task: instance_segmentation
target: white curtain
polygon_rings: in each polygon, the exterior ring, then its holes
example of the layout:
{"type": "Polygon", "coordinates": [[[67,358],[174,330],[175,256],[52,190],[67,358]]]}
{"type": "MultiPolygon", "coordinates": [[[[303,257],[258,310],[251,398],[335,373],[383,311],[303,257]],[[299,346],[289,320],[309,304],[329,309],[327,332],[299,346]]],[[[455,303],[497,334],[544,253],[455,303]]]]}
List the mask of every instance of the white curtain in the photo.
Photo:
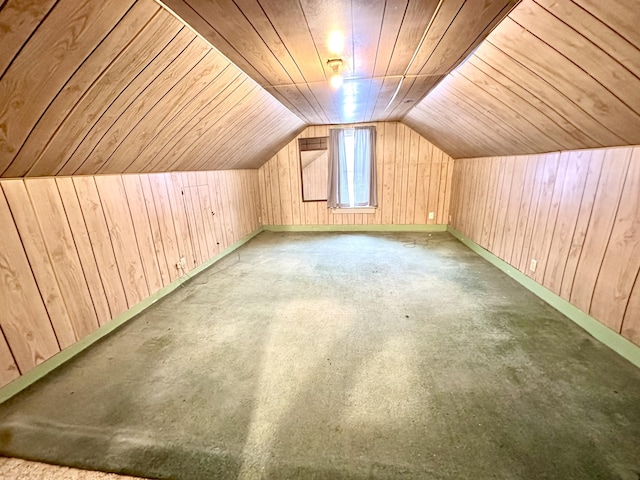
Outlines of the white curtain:
{"type": "Polygon", "coordinates": [[[376,132],[375,127],[356,127],[349,130],[349,136],[353,141],[348,143],[352,150],[347,153],[345,129],[330,129],[329,148],[328,203],[328,208],[377,206],[376,177],[376,163],[375,159],[376,143],[376,132]],[[352,183],[348,180],[351,175],[352,183]]]}
{"type": "MultiPolygon", "coordinates": [[[[329,129],[329,143],[328,148],[329,164],[327,201],[329,208],[338,208],[340,203],[340,190],[342,171],[340,158],[346,159],[344,136],[344,129],[329,129]]],[[[342,183],[346,184],[346,179],[342,183]]]]}
{"type": "Polygon", "coordinates": [[[377,206],[375,151],[376,145],[376,132],[375,127],[356,127],[354,133],[354,202],[355,206],[377,206]]]}

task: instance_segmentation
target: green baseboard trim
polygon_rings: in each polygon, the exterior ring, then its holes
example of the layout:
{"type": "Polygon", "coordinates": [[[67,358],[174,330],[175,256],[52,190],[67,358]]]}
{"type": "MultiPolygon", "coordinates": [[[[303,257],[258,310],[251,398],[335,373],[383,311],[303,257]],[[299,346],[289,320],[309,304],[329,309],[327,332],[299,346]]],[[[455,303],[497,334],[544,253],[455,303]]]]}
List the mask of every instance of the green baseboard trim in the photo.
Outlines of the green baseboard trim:
{"type": "Polygon", "coordinates": [[[585,330],[596,339],[635,365],[640,367],[640,347],[634,344],[616,332],[610,329],[593,317],[589,315],[518,270],[450,226],[447,230],[470,249],[498,268],[574,322],[585,330]]]}
{"type": "Polygon", "coordinates": [[[266,225],[262,228],[266,231],[277,232],[443,232],[447,231],[447,225],[435,224],[430,225],[420,224],[415,225],[407,224],[387,224],[379,225],[365,224],[361,225],[353,224],[343,225],[337,224],[323,224],[319,225],[266,225]]]}
{"type": "Polygon", "coordinates": [[[262,226],[250,234],[244,237],[202,264],[132,307],[114,318],[103,326],[43,362],[0,389],[0,403],[4,402],[17,394],[86,349],[97,341],[106,336],[185,283],[246,243],[258,234],[263,231],[262,226]]]}

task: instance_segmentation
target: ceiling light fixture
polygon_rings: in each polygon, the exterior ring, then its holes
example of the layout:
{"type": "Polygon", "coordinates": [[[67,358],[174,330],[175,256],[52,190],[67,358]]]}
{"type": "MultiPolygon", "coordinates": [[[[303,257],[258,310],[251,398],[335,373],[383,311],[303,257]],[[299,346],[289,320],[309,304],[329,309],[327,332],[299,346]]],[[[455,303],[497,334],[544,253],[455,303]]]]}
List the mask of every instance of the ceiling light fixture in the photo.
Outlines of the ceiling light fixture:
{"type": "Polygon", "coordinates": [[[334,89],[338,89],[342,85],[343,79],[342,75],[340,71],[343,64],[343,59],[328,59],[327,64],[331,70],[330,84],[334,89]]]}

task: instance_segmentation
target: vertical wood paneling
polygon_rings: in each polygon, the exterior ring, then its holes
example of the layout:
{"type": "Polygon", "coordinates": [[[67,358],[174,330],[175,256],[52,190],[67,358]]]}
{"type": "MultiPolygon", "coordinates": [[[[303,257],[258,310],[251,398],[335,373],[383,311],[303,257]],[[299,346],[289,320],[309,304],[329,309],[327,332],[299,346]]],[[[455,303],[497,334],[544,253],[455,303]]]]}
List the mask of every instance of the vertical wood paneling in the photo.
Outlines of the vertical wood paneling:
{"type": "Polygon", "coordinates": [[[97,190],[95,181],[93,177],[74,177],[73,181],[89,236],[96,262],[107,297],[112,317],[126,311],[128,307],[124,289],[116,261],[114,251],[100,198],[97,190]]]}
{"type": "Polygon", "coordinates": [[[0,181],[0,310],[5,313],[0,316],[0,385],[5,384],[107,322],[133,305],[252,231],[260,224],[258,172],[253,170],[180,174],[116,175],[89,177],[66,177],[0,181]],[[184,245],[198,245],[198,262],[182,270],[177,264],[185,254],[184,245]],[[182,191],[190,191],[189,204],[184,203],[182,191]],[[222,227],[228,231],[224,243],[220,241],[222,227]],[[179,245],[176,224],[183,244],[179,245]]]}
{"type": "Polygon", "coordinates": [[[143,191],[140,181],[140,176],[136,175],[122,175],[124,189],[126,193],[127,203],[130,209],[136,239],[145,275],[148,285],[149,293],[153,293],[163,287],[163,282],[150,223],[143,191]]]}
{"type": "Polygon", "coordinates": [[[20,371],[19,371],[14,358],[3,334],[0,331],[0,385],[6,384],[20,376],[20,371]]]}
{"type": "Polygon", "coordinates": [[[103,325],[111,319],[108,301],[95,258],[89,235],[82,213],[73,181],[70,177],[58,177],[56,182],[74,240],[75,244],[96,313],[99,324],[103,325]]]}
{"type": "Polygon", "coordinates": [[[95,176],[96,185],[107,223],[111,243],[129,307],[133,306],[148,296],[149,292],[135,233],[128,203],[121,176],[95,176]]]}
{"type": "Polygon", "coordinates": [[[621,327],[632,291],[640,270],[640,149],[636,148],[632,152],[632,156],[620,199],[615,221],[598,276],[591,305],[591,313],[612,329],[620,331],[621,327]]]}
{"type": "Polygon", "coordinates": [[[161,278],[162,286],[168,285],[172,279],[167,260],[164,247],[164,238],[160,229],[160,223],[159,214],[156,208],[156,204],[150,179],[150,175],[142,175],[138,176],[140,180],[144,201],[149,219],[149,224],[154,248],[161,278]]]}
{"type": "Polygon", "coordinates": [[[298,138],[304,138],[328,135],[328,126],[310,126],[260,168],[258,176],[261,203],[260,210],[265,225],[332,224],[425,224],[448,223],[451,182],[453,171],[453,160],[404,124],[396,122],[379,122],[372,124],[376,126],[376,152],[378,207],[374,214],[333,214],[328,211],[326,201],[312,202],[302,202],[301,176],[298,143],[298,138]],[[428,218],[431,211],[434,219],[428,218]]]}
{"type": "Polygon", "coordinates": [[[638,284],[640,267],[640,147],[617,148],[544,154],[530,157],[483,158],[456,160],[454,177],[455,193],[452,200],[453,226],[462,233],[612,329],[640,345],[640,288],[638,284]],[[486,243],[486,232],[489,215],[484,215],[481,222],[474,222],[477,213],[475,209],[482,202],[487,210],[497,211],[491,227],[500,242],[486,243]],[[518,172],[526,161],[528,165],[523,178],[518,172]],[[538,262],[534,273],[530,268],[532,259],[538,262]],[[493,193],[494,183],[500,184],[498,194],[493,193]]]}
{"type": "Polygon", "coordinates": [[[33,275],[38,285],[45,306],[52,323],[59,344],[63,348],[75,342],[77,338],[72,326],[71,320],[60,289],[60,285],[53,268],[33,206],[28,195],[23,181],[19,180],[2,182],[2,186],[24,249],[30,260],[33,275]]]}
{"type": "Polygon", "coordinates": [[[158,222],[158,233],[160,236],[168,273],[171,281],[179,278],[179,270],[175,267],[181,256],[178,244],[177,236],[171,211],[165,174],[152,174],[150,175],[140,175],[149,179],[155,210],[158,222]]]}
{"type": "Polygon", "coordinates": [[[67,308],[71,325],[75,335],[75,340],[82,338],[95,330],[98,326],[97,318],[85,276],[81,266],[77,250],[54,178],[45,179],[34,179],[25,181],[27,189],[43,234],[43,238],[57,278],[64,302],[67,308]]]}
{"type": "MultiPolygon", "coordinates": [[[[60,348],[27,257],[4,194],[0,191],[0,225],[4,226],[0,239],[0,272],[2,284],[0,291],[0,303],[2,310],[0,317],[0,326],[10,348],[16,363],[22,374],[58,352],[60,348]]],[[[0,370],[11,371],[11,363],[2,366],[0,370]]]]}

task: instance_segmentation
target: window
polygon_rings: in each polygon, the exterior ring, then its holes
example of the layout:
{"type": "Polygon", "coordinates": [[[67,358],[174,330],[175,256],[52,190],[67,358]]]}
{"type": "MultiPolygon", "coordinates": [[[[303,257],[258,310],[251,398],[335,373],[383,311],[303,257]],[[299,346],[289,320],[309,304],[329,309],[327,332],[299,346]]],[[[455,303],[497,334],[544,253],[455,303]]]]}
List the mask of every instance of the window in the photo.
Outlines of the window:
{"type": "Polygon", "coordinates": [[[344,129],[330,129],[329,163],[328,207],[333,208],[348,208],[377,207],[375,153],[375,127],[356,127],[344,129]]]}

